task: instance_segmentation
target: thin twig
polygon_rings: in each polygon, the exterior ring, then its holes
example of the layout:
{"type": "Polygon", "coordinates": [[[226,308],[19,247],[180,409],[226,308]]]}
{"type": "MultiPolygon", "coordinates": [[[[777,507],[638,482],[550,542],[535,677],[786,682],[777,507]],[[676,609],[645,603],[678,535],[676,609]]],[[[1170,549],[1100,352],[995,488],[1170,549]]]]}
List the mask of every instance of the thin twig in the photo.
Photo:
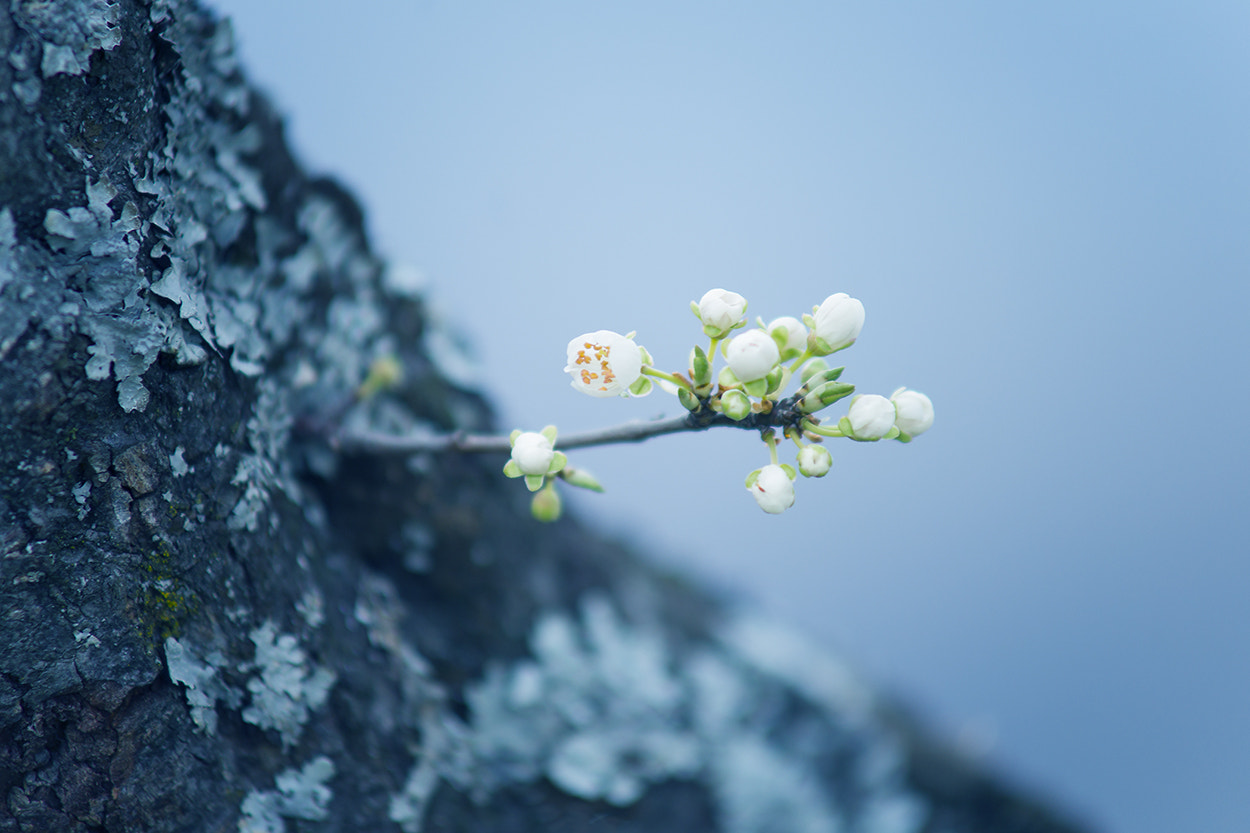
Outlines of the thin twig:
{"type": "MultiPolygon", "coordinates": [[[[752,414],[740,421],[735,421],[707,407],[681,416],[651,420],[635,420],[611,427],[558,436],[556,447],[561,450],[620,443],[639,442],[666,434],[703,431],[713,427],[730,427],[758,431],[795,425],[803,418],[816,421],[795,409],[800,398],[796,395],[775,405],[770,413],[752,414]]],[[[377,432],[356,430],[338,434],[331,442],[340,450],[370,453],[393,454],[438,453],[452,451],[467,453],[508,453],[512,447],[507,435],[479,435],[456,432],[445,434],[424,433],[399,436],[377,432]]]]}

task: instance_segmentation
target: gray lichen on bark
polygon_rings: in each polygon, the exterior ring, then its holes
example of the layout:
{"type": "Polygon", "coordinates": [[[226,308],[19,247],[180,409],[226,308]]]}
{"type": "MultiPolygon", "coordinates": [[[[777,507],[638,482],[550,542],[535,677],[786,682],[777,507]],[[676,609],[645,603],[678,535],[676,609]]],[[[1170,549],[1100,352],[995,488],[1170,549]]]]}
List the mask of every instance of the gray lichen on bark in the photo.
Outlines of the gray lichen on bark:
{"type": "Polygon", "coordinates": [[[524,495],[498,475],[501,461],[447,453],[406,457],[330,450],[314,430],[330,419],[385,432],[489,430],[491,414],[427,317],[421,297],[371,253],[356,202],[334,183],[309,177],[289,155],[274,111],[248,86],[233,56],[229,26],[187,0],[16,0],[0,13],[0,612],[0,831],[346,830],[653,830],[1059,831],[1072,829],[930,741],[841,664],[768,625],[727,613],[714,599],[570,521],[543,528],[529,520],[524,495]],[[401,388],[355,405],[351,394],[376,356],[395,354],[407,372],[401,388]]]}

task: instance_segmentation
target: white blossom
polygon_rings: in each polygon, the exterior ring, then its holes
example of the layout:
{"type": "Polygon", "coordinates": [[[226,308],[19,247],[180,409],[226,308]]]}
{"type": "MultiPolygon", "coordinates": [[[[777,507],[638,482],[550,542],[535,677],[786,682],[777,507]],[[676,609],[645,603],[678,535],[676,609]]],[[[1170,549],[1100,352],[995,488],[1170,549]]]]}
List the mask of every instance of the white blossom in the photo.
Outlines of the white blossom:
{"type": "Polygon", "coordinates": [[[932,426],[934,418],[934,412],[931,400],[922,393],[904,388],[900,388],[890,396],[897,413],[896,424],[902,433],[912,437],[922,434],[932,426]]]}
{"type": "Polygon", "coordinates": [[[780,360],[780,354],[776,344],[768,334],[760,330],[751,330],[735,337],[730,341],[726,353],[727,361],[736,378],[744,383],[763,379],[776,367],[780,360]]]}
{"type": "Polygon", "coordinates": [[[760,469],[753,482],[747,488],[761,508],[769,514],[780,514],[794,504],[794,488],[792,479],[780,465],[770,464],[760,469]]]}
{"type": "Polygon", "coordinates": [[[546,475],[554,458],[555,453],[552,442],[539,432],[525,432],[517,436],[511,451],[511,457],[523,475],[546,475]]]}
{"type": "Polygon", "coordinates": [[[767,325],[767,331],[779,344],[781,360],[788,360],[799,356],[806,347],[808,333],[806,327],[796,318],[786,316],[775,319],[767,325]]]}
{"type": "Polygon", "coordinates": [[[837,293],[826,298],[815,312],[812,323],[812,330],[809,346],[814,354],[823,355],[839,350],[855,342],[864,324],[865,314],[862,302],[843,293],[837,293]]]}
{"type": "Polygon", "coordinates": [[[642,353],[639,347],[630,339],[613,331],[601,330],[582,335],[570,341],[567,348],[567,364],[564,370],[572,376],[572,385],[575,389],[596,397],[626,395],[630,387],[640,377],[643,364],[642,353]]]}
{"type": "Polygon", "coordinates": [[[697,313],[705,328],[707,334],[720,339],[743,320],[747,303],[743,296],[727,290],[717,288],[706,292],[697,306],[697,313]]]}
{"type": "Polygon", "coordinates": [[[880,395],[870,394],[855,397],[852,401],[848,413],[848,417],[854,437],[861,440],[877,440],[885,436],[894,425],[896,417],[895,405],[889,400],[880,395]]]}
{"type": "Polygon", "coordinates": [[[812,444],[804,446],[798,455],[797,461],[800,473],[807,477],[824,477],[832,467],[832,456],[828,449],[822,446],[812,444]]]}

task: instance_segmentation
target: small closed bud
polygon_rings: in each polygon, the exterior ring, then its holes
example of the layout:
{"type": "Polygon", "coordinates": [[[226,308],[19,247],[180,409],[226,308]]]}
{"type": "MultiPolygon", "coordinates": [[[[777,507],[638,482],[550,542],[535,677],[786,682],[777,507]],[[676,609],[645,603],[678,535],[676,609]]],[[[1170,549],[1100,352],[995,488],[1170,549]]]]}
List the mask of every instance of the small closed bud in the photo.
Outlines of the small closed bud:
{"type": "Polygon", "coordinates": [[[516,466],[505,466],[505,474],[509,473],[509,468],[516,473],[509,476],[529,476],[546,475],[556,458],[552,440],[542,433],[536,432],[514,432],[511,442],[512,446],[510,463],[516,466]]]}
{"type": "Polygon", "coordinates": [[[703,325],[704,333],[713,338],[722,338],[733,329],[742,326],[747,303],[743,296],[733,292],[717,288],[707,292],[697,304],[692,303],[692,307],[703,325]]]}
{"type": "Polygon", "coordinates": [[[534,494],[531,503],[531,515],[537,520],[543,522],[553,522],[561,516],[561,499],[553,487],[542,489],[534,494]]]}
{"type": "Polygon", "coordinates": [[[740,421],[749,415],[752,411],[750,398],[740,390],[729,390],[720,396],[721,411],[726,416],[735,421],[740,421]]]}
{"type": "Polygon", "coordinates": [[[896,408],[897,416],[895,423],[902,435],[911,438],[922,434],[932,426],[934,415],[932,401],[924,394],[904,388],[900,388],[892,394],[891,399],[896,408]]]}
{"type": "Polygon", "coordinates": [[[778,345],[781,360],[785,361],[796,358],[805,350],[807,341],[807,330],[800,320],[791,317],[782,317],[774,320],[767,325],[766,330],[778,345]]]}
{"type": "Polygon", "coordinates": [[[808,477],[822,477],[826,475],[832,466],[832,455],[824,446],[812,444],[806,446],[799,452],[797,460],[799,472],[808,477]]]}
{"type": "Polygon", "coordinates": [[[852,401],[846,418],[849,423],[853,439],[869,441],[883,439],[894,426],[896,411],[894,404],[883,396],[872,394],[855,397],[852,401]]]}
{"type": "Polygon", "coordinates": [[[747,488],[760,507],[768,514],[780,514],[794,504],[794,489],[792,477],[785,467],[770,463],[747,478],[747,488]]]}
{"type": "Polygon", "coordinates": [[[780,355],[776,344],[768,334],[758,330],[753,330],[737,336],[729,343],[726,353],[727,361],[735,376],[744,383],[765,379],[780,361],[780,355]]]}
{"type": "Polygon", "coordinates": [[[852,298],[844,293],[837,293],[826,298],[817,309],[812,317],[808,348],[813,355],[822,356],[845,348],[854,343],[862,329],[865,317],[863,305],[858,299],[852,298]]]}

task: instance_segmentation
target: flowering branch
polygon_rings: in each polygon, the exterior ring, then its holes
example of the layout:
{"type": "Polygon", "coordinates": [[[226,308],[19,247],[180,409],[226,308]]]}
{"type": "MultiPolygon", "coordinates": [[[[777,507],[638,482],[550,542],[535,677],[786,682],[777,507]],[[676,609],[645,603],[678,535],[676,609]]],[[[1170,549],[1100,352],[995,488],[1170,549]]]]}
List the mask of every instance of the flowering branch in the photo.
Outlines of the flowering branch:
{"type": "MultiPolygon", "coordinates": [[[[629,335],[603,330],[587,333],[568,342],[565,368],[575,389],[594,397],[644,396],[656,386],[676,396],[688,413],[679,417],[633,422],[558,438],[555,425],[536,432],[513,431],[508,437],[457,433],[397,436],[365,431],[327,433],[336,448],[384,454],[412,454],[425,452],[510,453],[502,473],[511,478],[522,478],[533,496],[532,513],[537,520],[552,521],[560,516],[560,499],[554,487],[556,481],[601,492],[603,488],[589,472],[569,466],[564,450],[644,440],[666,434],[703,431],[715,427],[734,427],[757,432],[768,447],[769,463],[747,475],[745,487],[765,512],[779,514],[794,504],[796,477],[821,478],[831,470],[832,456],[820,443],[827,438],[845,438],[862,443],[894,439],[907,443],[927,430],[933,423],[933,405],[926,395],[900,387],[890,398],[871,394],[852,397],[847,414],[824,426],[815,414],[854,393],[855,387],[840,380],[844,367],[830,368],[823,358],[854,345],[864,324],[863,304],[841,292],[830,296],[801,319],[782,317],[737,335],[731,333],[746,326],[746,300],[736,293],[714,288],[691,306],[710,342],[706,352],[696,344],[684,369],[671,372],[658,369],[649,353],[629,335]],[[797,447],[797,467],[779,462],[777,429],[797,447]],[[783,399],[785,388],[797,377],[799,390],[783,399]],[[724,366],[716,370],[717,357],[723,357],[724,366]]],[[[364,398],[393,383],[396,369],[384,366],[362,384],[357,397],[364,398]]]]}

